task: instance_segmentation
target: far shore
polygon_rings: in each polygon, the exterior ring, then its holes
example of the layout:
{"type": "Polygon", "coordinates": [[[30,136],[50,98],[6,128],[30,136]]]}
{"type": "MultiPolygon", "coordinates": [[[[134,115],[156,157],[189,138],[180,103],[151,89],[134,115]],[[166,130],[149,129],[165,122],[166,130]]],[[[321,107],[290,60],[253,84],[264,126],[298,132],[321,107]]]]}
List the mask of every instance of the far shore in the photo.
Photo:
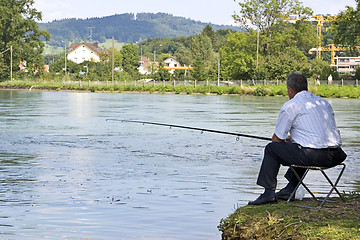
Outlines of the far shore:
{"type": "MultiPolygon", "coordinates": [[[[4,82],[0,82],[0,89],[20,90],[55,91],[66,91],[89,92],[132,93],[161,94],[174,94],[191,95],[195,94],[208,95],[228,95],[251,96],[287,96],[287,91],[286,84],[258,84],[224,85],[206,85],[186,84],[176,85],[166,82],[146,84],[126,83],[113,84],[106,82],[100,84],[88,82],[87,85],[81,82],[71,82],[68,84],[63,82],[43,81],[8,81],[4,82]]],[[[309,91],[317,95],[327,98],[345,98],[360,99],[360,87],[355,85],[309,85],[309,91]]]]}

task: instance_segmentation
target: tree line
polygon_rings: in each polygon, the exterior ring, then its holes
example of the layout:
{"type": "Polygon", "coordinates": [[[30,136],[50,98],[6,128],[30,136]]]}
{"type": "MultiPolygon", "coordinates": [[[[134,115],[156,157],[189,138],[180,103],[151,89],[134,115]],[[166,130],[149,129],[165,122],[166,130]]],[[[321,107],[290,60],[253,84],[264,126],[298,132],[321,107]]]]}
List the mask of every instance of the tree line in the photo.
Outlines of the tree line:
{"type": "MultiPolygon", "coordinates": [[[[138,43],[125,44],[121,50],[109,49],[102,51],[100,63],[88,62],[78,64],[68,61],[66,73],[75,78],[94,80],[109,80],[112,76],[112,58],[113,52],[115,57],[115,80],[150,78],[157,80],[182,80],[213,81],[219,77],[223,81],[243,79],[285,79],[290,72],[301,72],[311,79],[320,74],[322,79],[326,79],[331,73],[335,80],[338,76],[336,70],[330,67],[328,59],[320,60],[309,54],[308,50],[316,46],[316,24],[303,20],[292,22],[287,21],[286,17],[294,14],[305,19],[313,14],[311,9],[303,6],[299,0],[289,0],[259,1],[249,0],[239,3],[240,10],[233,17],[245,30],[241,32],[230,30],[214,30],[212,26],[208,25],[204,27],[201,33],[189,36],[156,38],[149,38],[138,43]],[[168,56],[174,56],[183,65],[191,65],[195,69],[190,71],[190,75],[185,75],[185,71],[177,71],[171,75],[167,70],[163,69],[161,64],[168,56]],[[140,54],[159,63],[152,66],[154,70],[150,76],[141,76],[138,71],[140,54]]],[[[10,1],[0,0],[5,5],[9,5],[7,9],[0,7],[0,11],[12,11],[12,15],[22,19],[23,24],[18,24],[5,18],[8,14],[1,14],[3,22],[8,24],[0,25],[1,30],[0,37],[5,51],[11,45],[22,47],[14,56],[14,61],[27,60],[29,66],[40,66],[41,56],[43,48],[42,38],[50,39],[49,33],[36,27],[35,20],[41,20],[41,13],[32,8],[32,0],[10,1]],[[15,34],[9,29],[19,29],[15,34]],[[11,8],[15,4],[19,4],[19,8],[11,8]],[[30,14],[27,18],[23,17],[26,13],[30,14]]],[[[340,13],[334,22],[323,28],[324,40],[328,43],[344,44],[354,46],[359,44],[359,32],[360,8],[358,0],[357,9],[348,7],[340,13]],[[352,32],[348,32],[347,26],[351,26],[352,32]],[[329,25],[330,32],[324,32],[329,25]]],[[[45,74],[40,70],[34,77],[41,76],[46,79],[62,78],[64,74],[64,56],[50,66],[50,73],[45,74]]],[[[0,69],[1,79],[8,79],[9,61],[9,51],[1,55],[0,69]]],[[[20,73],[16,71],[19,77],[29,77],[30,73],[20,73]]],[[[356,55],[357,51],[352,51],[346,54],[356,55]]]]}

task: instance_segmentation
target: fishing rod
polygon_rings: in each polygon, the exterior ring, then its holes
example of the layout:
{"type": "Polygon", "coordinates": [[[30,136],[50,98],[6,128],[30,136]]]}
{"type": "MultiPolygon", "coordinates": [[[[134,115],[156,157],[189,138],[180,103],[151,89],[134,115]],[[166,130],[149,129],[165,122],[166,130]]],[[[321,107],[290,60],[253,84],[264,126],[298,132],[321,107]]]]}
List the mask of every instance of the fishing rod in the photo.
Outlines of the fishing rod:
{"type": "Polygon", "coordinates": [[[172,128],[178,128],[194,130],[204,132],[218,133],[221,134],[232,135],[237,136],[237,139],[235,140],[239,140],[239,137],[243,137],[252,138],[270,141],[273,139],[265,137],[238,133],[233,132],[229,132],[216,130],[208,129],[193,127],[185,126],[170,124],[161,123],[144,121],[128,120],[110,119],[106,119],[106,121],[117,121],[131,123],[139,123],[144,125],[146,124],[150,125],[165,126],[172,128]]]}

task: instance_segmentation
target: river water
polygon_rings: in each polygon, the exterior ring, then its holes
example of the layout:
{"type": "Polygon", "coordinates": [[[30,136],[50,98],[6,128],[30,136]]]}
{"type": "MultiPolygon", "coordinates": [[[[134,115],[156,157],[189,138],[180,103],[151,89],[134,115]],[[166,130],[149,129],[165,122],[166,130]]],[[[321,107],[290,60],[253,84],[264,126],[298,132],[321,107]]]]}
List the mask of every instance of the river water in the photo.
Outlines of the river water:
{"type": "MultiPolygon", "coordinates": [[[[8,239],[221,239],[221,234],[217,229],[220,220],[233,212],[236,207],[245,205],[263,191],[255,184],[266,141],[246,138],[237,139],[233,136],[156,126],[110,121],[105,119],[125,119],[161,122],[271,137],[280,107],[288,99],[281,97],[258,97],[136,94],[56,92],[16,91],[0,91],[0,163],[1,184],[0,195],[0,238],[8,239]]],[[[359,190],[360,133],[359,129],[360,101],[347,99],[331,99],[338,125],[342,133],[344,149],[348,154],[346,173],[339,184],[340,191],[359,190]]],[[[310,182],[320,193],[328,189],[326,183],[316,176],[310,177],[310,182]]],[[[280,189],[285,183],[283,176],[287,168],[281,168],[278,180],[280,189]]],[[[332,177],[337,169],[330,169],[329,173],[332,177]]]]}

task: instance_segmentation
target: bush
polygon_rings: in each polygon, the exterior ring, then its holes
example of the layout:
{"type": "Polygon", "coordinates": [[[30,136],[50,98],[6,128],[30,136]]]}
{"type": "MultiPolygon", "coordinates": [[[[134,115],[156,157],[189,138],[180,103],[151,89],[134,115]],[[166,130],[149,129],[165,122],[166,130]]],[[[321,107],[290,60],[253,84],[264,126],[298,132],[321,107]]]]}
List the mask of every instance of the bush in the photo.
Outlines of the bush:
{"type": "Polygon", "coordinates": [[[254,93],[255,96],[264,96],[269,95],[269,93],[268,89],[267,89],[263,86],[257,86],[254,93]]]}
{"type": "MultiPolygon", "coordinates": [[[[79,82],[69,82],[69,80],[64,81],[60,76],[59,79],[49,81],[41,80],[19,80],[0,82],[0,86],[16,87],[23,88],[29,88],[33,86],[45,88],[56,88],[60,89],[64,87],[68,89],[79,90],[87,90],[92,92],[101,91],[116,91],[120,92],[127,91],[141,91],[153,93],[158,92],[164,93],[167,92],[175,92],[175,94],[179,94],[185,92],[188,94],[198,93],[207,94],[209,93],[221,95],[226,94],[251,95],[256,96],[274,96],[278,95],[283,96],[287,96],[287,89],[285,84],[277,85],[237,86],[238,85],[229,86],[225,85],[223,86],[209,85],[211,86],[200,85],[196,87],[189,85],[185,86],[181,85],[174,86],[170,84],[166,85],[140,84],[134,85],[131,80],[125,87],[124,81],[119,84],[105,84],[105,82],[95,82],[87,84],[86,82],[80,86],[79,82]]],[[[346,86],[334,85],[323,85],[317,86],[309,85],[309,91],[322,97],[328,97],[339,98],[343,97],[350,98],[360,98],[360,87],[344,85],[346,86]]]]}

